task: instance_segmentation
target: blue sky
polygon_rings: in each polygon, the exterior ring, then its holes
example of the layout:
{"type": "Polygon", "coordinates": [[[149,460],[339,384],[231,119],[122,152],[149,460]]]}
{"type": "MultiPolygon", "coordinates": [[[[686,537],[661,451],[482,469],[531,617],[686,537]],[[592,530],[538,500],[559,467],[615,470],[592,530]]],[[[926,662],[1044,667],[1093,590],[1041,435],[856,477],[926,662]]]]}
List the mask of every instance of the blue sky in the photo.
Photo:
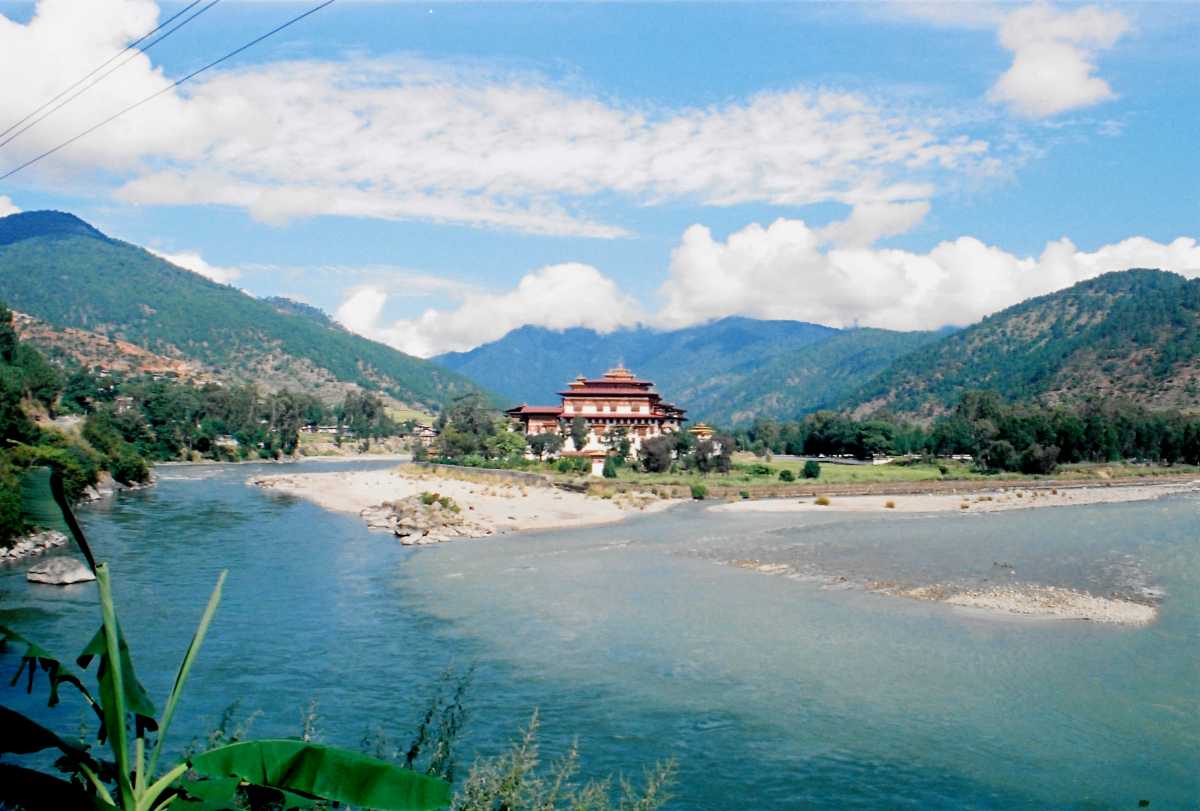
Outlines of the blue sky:
{"type": "MultiPolygon", "coordinates": [[[[670,328],[733,314],[912,329],[959,323],[1107,270],[1143,264],[1200,276],[1200,155],[1200,7],[1193,4],[551,4],[542,6],[340,1],[244,55],[0,185],[0,211],[59,208],[256,295],[286,294],[320,305],[358,331],[421,355],[476,345],[524,323],[609,329],[637,322],[670,328]]],[[[0,70],[30,80],[2,83],[0,108],[15,120],[181,6],[140,0],[0,4],[0,70]]],[[[0,151],[0,166],[15,165],[312,4],[225,1],[0,151]]]]}

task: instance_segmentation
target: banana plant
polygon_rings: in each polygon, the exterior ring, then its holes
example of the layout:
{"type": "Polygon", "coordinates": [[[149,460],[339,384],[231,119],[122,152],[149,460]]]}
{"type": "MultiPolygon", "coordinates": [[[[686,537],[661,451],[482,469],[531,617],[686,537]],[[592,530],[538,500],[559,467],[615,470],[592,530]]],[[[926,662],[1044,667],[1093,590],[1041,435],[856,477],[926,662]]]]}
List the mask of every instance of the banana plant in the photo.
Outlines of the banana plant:
{"type": "Polygon", "coordinates": [[[276,808],[310,808],[319,801],[387,811],[429,811],[450,806],[450,785],[445,781],[348,750],[291,739],[247,740],[168,762],[167,738],[181,695],[219,603],[227,572],[221,573],[185,653],[160,715],[139,681],[117,615],[108,563],[97,563],[65,495],[60,474],[45,467],[26,471],[22,481],[22,505],[28,525],[63,530],[73,539],[95,574],[102,624],[75,661],[83,672],[95,661],[96,691],[89,690],[81,672],[10,628],[0,625],[0,648],[23,647],[13,687],[26,677],[26,690],[32,692],[39,670],[47,676],[50,707],[57,705],[62,685],[77,691],[98,718],[98,743],[107,745],[111,758],[96,756],[85,742],[68,740],[24,715],[0,704],[0,755],[26,755],[49,750],[59,755],[55,765],[68,779],[11,763],[0,763],[0,807],[71,809],[118,809],[122,811],[155,811],[169,807],[186,811],[218,811],[239,808],[247,796],[268,797],[276,808]]]}

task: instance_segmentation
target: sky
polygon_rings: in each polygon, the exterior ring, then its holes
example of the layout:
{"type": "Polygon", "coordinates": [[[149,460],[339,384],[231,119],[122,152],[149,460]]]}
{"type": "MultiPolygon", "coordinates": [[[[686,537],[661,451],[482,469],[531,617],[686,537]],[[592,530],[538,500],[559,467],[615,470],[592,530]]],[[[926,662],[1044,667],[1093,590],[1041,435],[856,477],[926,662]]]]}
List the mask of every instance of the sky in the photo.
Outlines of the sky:
{"type": "MultiPolygon", "coordinates": [[[[0,175],[154,93],[159,96],[0,183],[0,215],[36,209],[70,210],[110,234],[254,296],[283,295],[324,308],[349,328],[418,356],[467,350],[525,324],[606,331],[637,324],[670,330],[733,315],[908,330],[967,324],[1004,307],[1112,270],[1152,266],[1200,277],[1200,4],[930,3],[549,4],[337,2],[177,88],[172,83],[317,3],[223,0],[144,53],[131,52],[106,67],[103,79],[28,129],[0,135],[0,175]]],[[[148,0],[0,2],[0,131],[18,121],[185,6],[148,0]]]]}

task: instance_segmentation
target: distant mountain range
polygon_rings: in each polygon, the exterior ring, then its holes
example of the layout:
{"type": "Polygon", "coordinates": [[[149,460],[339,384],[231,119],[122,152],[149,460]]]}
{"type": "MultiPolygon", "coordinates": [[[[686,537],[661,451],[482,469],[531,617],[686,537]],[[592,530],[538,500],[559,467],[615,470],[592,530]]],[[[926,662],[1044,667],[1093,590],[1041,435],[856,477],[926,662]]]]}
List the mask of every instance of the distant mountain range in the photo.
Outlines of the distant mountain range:
{"type": "Polygon", "coordinates": [[[1200,282],[1164,271],[1138,269],[1109,274],[1001,311],[965,329],[907,333],[873,329],[839,330],[809,323],[728,318],[697,327],[665,332],[639,328],[604,334],[582,329],[556,331],[527,326],[469,352],[443,355],[433,359],[518,403],[552,404],[562,386],[580,372],[595,374],[620,361],[656,383],[665,397],[688,409],[692,418],[728,425],[748,422],[757,417],[790,418],[827,407],[863,415],[884,412],[919,417],[935,416],[951,407],[965,388],[991,388],[1013,401],[1069,402],[1094,397],[1123,398],[1152,407],[1200,410],[1200,282]]]}
{"type": "MultiPolygon", "coordinates": [[[[0,301],[51,326],[81,330],[134,345],[159,356],[194,362],[234,380],[258,382],[268,388],[303,388],[333,402],[348,388],[357,385],[384,393],[404,405],[429,409],[457,393],[478,389],[471,381],[439,366],[353,334],[336,325],[317,309],[283,299],[261,300],[178,267],[137,246],[112,239],[73,215],[43,210],[0,217],[0,301]]],[[[74,333],[66,346],[77,344],[87,333],[74,333]]]]}
{"type": "Polygon", "coordinates": [[[937,338],[937,333],[905,333],[871,329],[843,330],[797,321],[766,321],[733,317],[700,326],[665,332],[642,328],[620,330],[605,334],[582,328],[554,331],[538,327],[522,327],[495,341],[464,353],[448,353],[433,360],[518,403],[549,404],[556,402],[555,393],[579,373],[595,375],[620,362],[656,383],[662,395],[688,409],[693,418],[725,424],[749,421],[755,417],[791,415],[835,405],[896,359],[937,338]]]}
{"type": "Polygon", "coordinates": [[[178,267],[138,247],[112,239],[71,214],[32,211],[0,218],[0,301],[34,318],[23,327],[30,340],[56,353],[90,363],[119,351],[128,354],[131,368],[164,368],[182,362],[198,377],[218,375],[271,388],[304,388],[332,402],[355,385],[377,390],[408,406],[431,409],[457,393],[483,389],[510,403],[552,404],[564,385],[580,373],[595,375],[620,362],[655,382],[664,397],[688,409],[691,417],[727,426],[761,417],[789,418],[827,407],[863,415],[882,412],[927,417],[946,411],[966,388],[992,388],[1011,401],[1071,402],[1094,397],[1127,399],[1153,407],[1200,411],[1200,283],[1166,271],[1138,269],[1111,273],[1003,310],[959,331],[899,332],[875,329],[839,329],[803,322],[729,318],[681,330],[626,329],[604,334],[581,328],[558,331],[526,326],[473,350],[422,360],[350,333],[315,307],[280,298],[258,299],[178,267]]]}

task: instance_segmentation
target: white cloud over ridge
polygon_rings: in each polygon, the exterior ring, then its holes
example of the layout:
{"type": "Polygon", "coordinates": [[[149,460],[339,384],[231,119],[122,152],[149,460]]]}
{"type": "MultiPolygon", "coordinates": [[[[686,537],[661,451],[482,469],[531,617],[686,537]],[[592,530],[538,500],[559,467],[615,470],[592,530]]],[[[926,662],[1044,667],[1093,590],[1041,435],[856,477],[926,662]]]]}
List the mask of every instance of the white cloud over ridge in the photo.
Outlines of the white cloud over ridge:
{"type": "Polygon", "coordinates": [[[419,317],[388,322],[381,315],[390,295],[376,284],[353,288],[337,311],[337,319],[351,330],[424,358],[449,351],[464,351],[499,338],[519,326],[532,325],[558,330],[581,326],[604,332],[640,324],[672,330],[735,315],[757,318],[807,321],[840,328],[865,326],[908,331],[967,324],[1026,299],[1059,290],[1107,272],[1137,267],[1158,268],[1200,278],[1200,246],[1194,238],[1180,237],[1166,244],[1138,236],[1084,252],[1066,238],[1048,242],[1038,256],[1019,256],[969,236],[943,242],[924,253],[843,242],[856,214],[845,221],[816,229],[800,220],[779,219],[767,226],[752,223],[719,241],[703,224],[689,227],[670,256],[667,278],[660,290],[661,306],[654,312],[621,291],[613,280],[592,266],[574,263],[546,267],[527,274],[513,290],[501,292],[474,290],[464,293],[458,306],[427,310],[419,317]]]}
{"type": "Polygon", "coordinates": [[[1115,10],[1104,10],[1096,6],[1080,6],[1067,11],[1060,11],[1043,3],[1036,3],[1009,13],[998,30],[1001,45],[1013,53],[1013,63],[991,88],[988,98],[1007,105],[1018,115],[1033,118],[1041,118],[1106,101],[1116,97],[1108,83],[1095,74],[1094,54],[1110,48],[1129,30],[1130,24],[1125,15],[1115,10]]]}
{"type": "Polygon", "coordinates": [[[965,325],[1025,299],[1058,290],[1109,271],[1138,267],[1162,268],[1194,278],[1200,276],[1200,248],[1194,238],[1178,238],[1167,245],[1137,236],[1089,252],[1080,250],[1067,238],[1049,242],[1038,257],[1020,257],[969,236],[942,242],[926,253],[877,248],[827,247],[820,231],[799,220],[779,219],[767,227],[752,223],[720,242],[702,224],[689,227],[671,256],[668,279],[662,287],[663,306],[653,321],[661,327],[682,327],[730,315],[809,321],[837,327],[868,326],[900,330],[932,329],[950,324],[965,325]]]}
{"type": "MultiPolygon", "coordinates": [[[[946,174],[987,171],[995,165],[986,143],[946,129],[936,117],[911,114],[856,93],[809,88],[770,92],[705,108],[670,108],[632,105],[573,92],[543,76],[497,72],[411,59],[348,59],[280,62],[214,73],[162,97],[73,145],[32,170],[50,175],[101,168],[125,179],[117,195],[126,202],[146,204],[215,204],[240,207],[267,223],[323,214],[464,224],[537,233],[616,238],[626,233],[621,226],[594,221],[576,208],[597,194],[617,194],[641,205],[683,200],[718,206],[757,202],[794,206],[830,202],[857,205],[929,200],[946,174]]],[[[39,0],[32,22],[22,26],[0,16],[0,73],[28,79],[0,84],[0,109],[29,110],[154,24],[156,8],[151,0],[90,0],[83,22],[74,0],[39,0]]],[[[119,72],[10,145],[14,155],[30,156],[169,83],[147,56],[139,56],[119,72]]]]}
{"type": "Polygon", "coordinates": [[[208,263],[198,252],[192,251],[169,253],[148,249],[153,254],[179,267],[196,273],[220,284],[230,284],[242,274],[238,268],[215,266],[208,263]]]}
{"type": "Polygon", "coordinates": [[[21,212],[21,209],[7,196],[0,195],[0,218],[21,212]]]}
{"type": "Polygon", "coordinates": [[[643,316],[640,306],[634,299],[620,290],[615,282],[590,265],[578,263],[565,263],[541,268],[525,275],[513,290],[501,293],[474,291],[467,293],[456,308],[448,310],[429,309],[416,318],[386,322],[382,315],[390,294],[379,286],[365,285],[352,289],[336,311],[336,319],[350,330],[382,342],[413,355],[427,357],[449,351],[467,350],[496,339],[521,326],[532,325],[558,330],[579,326],[603,332],[638,323],[643,316]]]}

